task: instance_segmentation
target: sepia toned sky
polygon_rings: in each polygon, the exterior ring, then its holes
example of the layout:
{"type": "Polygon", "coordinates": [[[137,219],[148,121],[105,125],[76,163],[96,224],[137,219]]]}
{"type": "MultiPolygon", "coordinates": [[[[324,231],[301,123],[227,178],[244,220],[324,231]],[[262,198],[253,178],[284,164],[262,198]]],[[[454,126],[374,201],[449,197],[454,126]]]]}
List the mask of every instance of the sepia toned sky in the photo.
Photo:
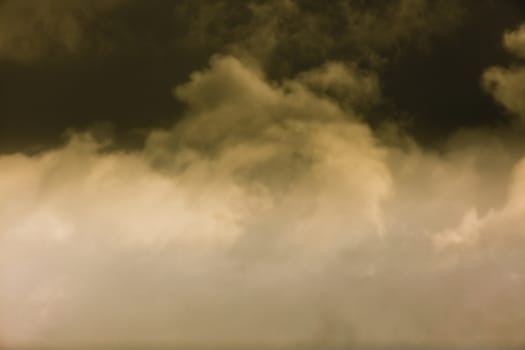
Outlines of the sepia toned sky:
{"type": "Polygon", "coordinates": [[[192,1],[134,0],[0,0],[0,349],[195,349],[418,348],[437,349],[494,348],[517,349],[525,346],[525,38],[525,5],[519,0],[399,0],[385,1],[343,0],[192,1]]]}

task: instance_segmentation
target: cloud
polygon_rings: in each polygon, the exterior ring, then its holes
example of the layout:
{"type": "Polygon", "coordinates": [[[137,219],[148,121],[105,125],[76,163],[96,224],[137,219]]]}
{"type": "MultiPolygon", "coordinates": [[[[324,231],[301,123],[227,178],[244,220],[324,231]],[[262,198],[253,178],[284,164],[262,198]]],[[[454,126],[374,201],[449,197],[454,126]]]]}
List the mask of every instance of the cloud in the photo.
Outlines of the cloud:
{"type": "Polygon", "coordinates": [[[485,89],[501,104],[508,110],[520,118],[525,118],[525,103],[522,97],[525,92],[525,68],[518,66],[514,66],[509,68],[497,67],[493,67],[486,70],[483,75],[483,84],[485,89]]]}
{"type": "Polygon", "coordinates": [[[19,1],[8,0],[0,2],[0,56],[5,59],[28,63],[45,58],[64,55],[74,55],[86,49],[90,44],[87,33],[89,24],[96,16],[111,10],[123,2],[122,0],[58,1],[43,0],[38,2],[25,0],[19,1]]]}
{"type": "MultiPolygon", "coordinates": [[[[484,72],[482,79],[483,88],[488,92],[502,105],[510,112],[522,119],[525,118],[525,103],[523,97],[525,93],[525,67],[520,63],[505,67],[496,66],[491,67],[484,72]]],[[[525,48],[525,26],[521,25],[518,29],[505,33],[503,37],[503,44],[508,51],[519,58],[524,58],[525,48]]]]}
{"type": "Polygon", "coordinates": [[[504,47],[510,52],[522,58],[525,58],[525,23],[515,30],[504,33],[503,41],[504,47]]]}
{"type": "Polygon", "coordinates": [[[329,258],[336,242],[352,246],[370,236],[380,236],[379,204],[388,193],[389,176],[381,158],[385,157],[366,126],[343,120],[343,112],[330,101],[324,101],[296,83],[286,88],[269,86],[260,75],[232,57],[214,59],[209,70],[194,74],[191,81],[175,91],[191,106],[186,121],[169,130],[152,132],[142,153],[99,153],[100,146],[87,135],[75,135],[66,147],[34,157],[16,155],[3,157],[0,161],[7,171],[2,174],[2,267],[2,331],[9,344],[46,344],[53,346],[130,343],[217,346],[254,344],[285,345],[311,341],[309,332],[319,333],[318,312],[331,319],[331,311],[303,309],[318,297],[315,292],[301,292],[310,285],[309,276],[322,279],[323,256],[329,258]],[[343,230],[348,212],[353,212],[352,227],[343,230]],[[289,284],[290,293],[283,293],[281,284],[289,284]],[[227,308],[235,316],[225,321],[227,308]],[[11,321],[18,314],[20,322],[11,321]]]}
{"type": "Polygon", "coordinates": [[[463,15],[463,3],[455,1],[444,1],[437,3],[424,0],[397,0],[386,3],[361,3],[357,1],[335,1],[329,7],[309,1],[294,0],[276,1],[261,1],[240,2],[237,6],[230,6],[224,2],[218,2],[211,6],[182,6],[184,15],[193,19],[189,24],[189,31],[184,39],[196,46],[204,44],[217,48],[215,53],[231,54],[255,61],[272,77],[291,77],[303,70],[315,68],[331,60],[357,63],[368,66],[381,66],[404,54],[407,46],[429,47],[432,39],[451,32],[456,27],[463,15]]]}
{"type": "MultiPolygon", "coordinates": [[[[215,56],[208,67],[191,75],[189,82],[174,89],[175,96],[187,104],[186,117],[170,129],[151,130],[144,148],[135,152],[109,151],[106,143],[82,133],[73,133],[66,146],[31,156],[19,154],[0,156],[0,331],[1,345],[63,348],[106,346],[236,347],[261,346],[272,348],[319,346],[516,346],[523,344],[525,275],[522,256],[525,183],[523,153],[503,139],[480,133],[459,135],[440,153],[421,149],[403,133],[388,145],[356,115],[325,92],[348,94],[348,105],[353,104],[354,81],[374,84],[374,78],[335,62],[280,83],[268,81],[260,70],[232,56],[215,56]]],[[[375,94],[364,91],[355,102],[375,94]]]]}
{"type": "Polygon", "coordinates": [[[297,79],[316,93],[331,97],[337,100],[339,104],[346,108],[361,109],[368,106],[376,104],[381,100],[381,94],[379,80],[376,74],[370,71],[360,69],[354,65],[349,64],[345,65],[338,62],[328,62],[319,67],[300,73],[297,79]]]}

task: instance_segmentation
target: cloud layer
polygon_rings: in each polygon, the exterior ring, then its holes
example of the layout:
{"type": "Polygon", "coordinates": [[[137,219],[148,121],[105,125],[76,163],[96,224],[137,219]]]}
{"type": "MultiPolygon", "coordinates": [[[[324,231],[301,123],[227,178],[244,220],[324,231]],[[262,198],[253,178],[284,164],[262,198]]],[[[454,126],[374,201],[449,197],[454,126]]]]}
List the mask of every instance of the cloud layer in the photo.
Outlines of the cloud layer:
{"type": "MultiPolygon", "coordinates": [[[[465,132],[450,140],[441,152],[422,150],[394,124],[373,133],[355,106],[371,103],[380,96],[375,75],[335,61],[280,83],[268,81],[256,64],[230,56],[215,56],[208,67],[193,74],[188,82],[174,89],[174,95],[188,106],[184,119],[172,128],[150,131],[143,149],[133,152],[111,151],[106,140],[97,140],[88,133],[72,133],[66,146],[32,156],[17,154],[0,156],[0,343],[6,346],[73,347],[152,346],[232,348],[250,346],[280,347],[403,346],[521,346],[525,341],[525,260],[522,253],[525,246],[525,159],[520,144],[482,130],[465,132]]],[[[505,96],[517,93],[511,83],[503,86],[505,96]]],[[[489,69],[484,79],[493,78],[489,69]]]]}

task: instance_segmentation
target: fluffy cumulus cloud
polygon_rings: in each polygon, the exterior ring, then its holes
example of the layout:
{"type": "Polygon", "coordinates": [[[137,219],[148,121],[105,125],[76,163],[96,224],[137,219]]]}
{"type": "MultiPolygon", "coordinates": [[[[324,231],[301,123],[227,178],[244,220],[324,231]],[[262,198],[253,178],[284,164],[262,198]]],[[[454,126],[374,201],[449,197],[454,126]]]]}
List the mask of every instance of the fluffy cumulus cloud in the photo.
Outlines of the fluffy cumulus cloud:
{"type": "Polygon", "coordinates": [[[74,347],[149,346],[236,348],[255,345],[272,348],[406,345],[411,346],[517,346],[523,344],[525,321],[525,260],[522,253],[525,246],[525,162],[518,147],[507,147],[507,141],[478,131],[456,136],[441,153],[421,149],[398,129],[374,133],[350,106],[378,99],[375,76],[335,61],[280,83],[268,81],[258,67],[231,56],[215,56],[208,68],[195,72],[186,84],[174,88],[174,96],[187,104],[186,117],[172,128],[150,131],[144,148],[134,152],[110,151],[107,140],[97,141],[88,133],[72,133],[66,146],[32,156],[17,154],[0,156],[0,344],[6,346],[74,347]]]}

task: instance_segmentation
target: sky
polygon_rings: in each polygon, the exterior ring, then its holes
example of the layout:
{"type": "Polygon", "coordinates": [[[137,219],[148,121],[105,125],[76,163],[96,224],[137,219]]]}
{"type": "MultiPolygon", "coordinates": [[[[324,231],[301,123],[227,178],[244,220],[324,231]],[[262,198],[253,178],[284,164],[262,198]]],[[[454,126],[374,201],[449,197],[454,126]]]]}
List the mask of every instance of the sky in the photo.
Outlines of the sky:
{"type": "Polygon", "coordinates": [[[0,349],[289,349],[334,348],[521,349],[525,344],[525,27],[525,5],[519,0],[394,0],[390,1],[338,0],[215,0],[0,0],[0,349]]]}

